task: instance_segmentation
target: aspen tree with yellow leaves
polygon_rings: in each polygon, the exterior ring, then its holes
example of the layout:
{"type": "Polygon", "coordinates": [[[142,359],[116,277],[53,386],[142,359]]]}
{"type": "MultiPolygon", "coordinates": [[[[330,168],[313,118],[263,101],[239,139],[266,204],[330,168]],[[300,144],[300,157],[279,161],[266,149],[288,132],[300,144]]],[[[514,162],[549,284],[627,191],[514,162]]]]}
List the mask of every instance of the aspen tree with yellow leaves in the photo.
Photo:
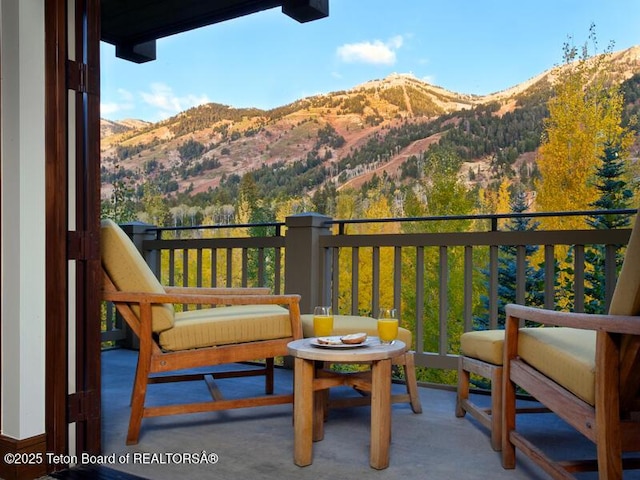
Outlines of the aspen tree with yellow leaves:
{"type": "MultiPolygon", "coordinates": [[[[605,54],[590,56],[586,43],[579,54],[577,48],[566,43],[564,47],[564,65],[556,70],[555,93],[548,102],[549,116],[545,121],[543,137],[537,160],[541,178],[536,184],[537,197],[536,208],[540,211],[588,210],[598,195],[594,180],[596,169],[603,154],[605,145],[616,145],[623,156],[633,141],[630,131],[622,125],[623,96],[618,85],[609,79],[607,65],[610,55],[610,48],[605,54]]],[[[544,228],[562,228],[567,229],[584,228],[584,219],[577,217],[544,219],[544,228]]],[[[596,45],[595,28],[592,24],[589,39],[596,45]]]]}

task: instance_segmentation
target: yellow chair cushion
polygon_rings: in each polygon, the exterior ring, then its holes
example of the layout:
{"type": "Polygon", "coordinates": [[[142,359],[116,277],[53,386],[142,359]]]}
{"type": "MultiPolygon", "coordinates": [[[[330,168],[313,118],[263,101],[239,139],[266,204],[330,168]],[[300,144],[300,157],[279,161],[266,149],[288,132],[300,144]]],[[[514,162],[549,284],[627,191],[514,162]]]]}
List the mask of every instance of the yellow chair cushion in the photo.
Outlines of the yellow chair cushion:
{"type": "Polygon", "coordinates": [[[220,345],[241,343],[290,337],[292,333],[289,312],[286,308],[278,305],[238,305],[187,311],[176,313],[174,327],[159,334],[159,342],[163,350],[174,351],[220,345]]]}
{"type": "MultiPolygon", "coordinates": [[[[377,320],[373,318],[369,317],[349,315],[334,315],[334,324],[333,335],[345,335],[360,332],[365,332],[369,336],[377,336],[377,320]]],[[[301,318],[303,330],[303,337],[308,338],[314,336],[313,327],[313,314],[303,314],[301,318]]],[[[398,330],[398,338],[410,348],[412,345],[412,331],[401,327],[398,330]]]]}
{"type": "MultiPolygon", "coordinates": [[[[148,293],[166,293],[164,289],[143,258],[131,240],[117,224],[111,220],[103,219],[101,225],[101,254],[103,266],[118,290],[122,291],[148,293]]],[[[174,307],[170,304],[152,306],[152,330],[157,333],[172,327],[174,323],[174,307]]],[[[133,307],[134,312],[139,316],[139,307],[133,307]]]]}
{"type": "Polygon", "coordinates": [[[560,327],[562,328],[528,328],[523,330],[519,338],[518,353],[520,358],[542,373],[567,389],[583,400],[591,405],[595,405],[595,353],[596,331],[560,327]]]}
{"type": "MultiPolygon", "coordinates": [[[[520,328],[518,351],[520,358],[588,403],[594,405],[595,387],[595,332],[586,330],[560,327],[562,328],[520,328]]],[[[504,329],[465,332],[461,337],[461,353],[466,356],[496,365],[503,365],[504,329]]]]}
{"type": "Polygon", "coordinates": [[[496,365],[503,365],[504,330],[479,330],[466,332],[462,334],[460,339],[461,347],[460,345],[462,355],[496,365]]]}

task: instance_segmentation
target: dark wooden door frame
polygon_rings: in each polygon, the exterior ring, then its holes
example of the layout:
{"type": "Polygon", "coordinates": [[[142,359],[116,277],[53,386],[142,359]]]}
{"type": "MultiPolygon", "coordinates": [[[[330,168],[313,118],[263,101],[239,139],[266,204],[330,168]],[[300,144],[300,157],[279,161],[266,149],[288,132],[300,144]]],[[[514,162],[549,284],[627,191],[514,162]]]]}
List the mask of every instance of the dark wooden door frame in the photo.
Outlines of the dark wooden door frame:
{"type": "Polygon", "coordinates": [[[68,25],[67,0],[45,0],[45,44],[46,124],[45,128],[46,210],[46,376],[45,426],[47,437],[47,451],[59,454],[69,453],[68,423],[76,422],[76,453],[100,453],[100,263],[99,240],[100,214],[99,89],[99,23],[100,9],[99,0],[75,0],[74,24],[68,25]],[[68,396],[69,364],[69,277],[68,260],[75,260],[75,338],[75,376],[76,392],[68,396]],[[69,208],[69,180],[75,183],[75,229],[70,231],[69,208]],[[72,28],[73,33],[75,58],[69,59],[70,46],[67,39],[72,28]],[[72,127],[74,131],[74,156],[70,156],[69,132],[72,127]],[[70,162],[74,162],[75,179],[69,179],[70,162]],[[69,91],[73,95],[75,108],[69,109],[69,91]]]}
{"type": "Polygon", "coordinates": [[[68,438],[66,416],[68,373],[68,339],[67,328],[68,308],[67,304],[68,292],[66,249],[67,215],[67,151],[67,113],[66,60],[67,54],[66,43],[67,33],[65,1],[46,0],[45,5],[45,164],[46,231],[46,338],[45,370],[46,374],[45,426],[47,441],[47,451],[58,454],[68,454],[68,438]]]}
{"type": "Polygon", "coordinates": [[[68,257],[76,260],[75,324],[76,374],[76,394],[71,396],[69,403],[69,421],[76,423],[76,452],[100,453],[101,445],[100,417],[101,383],[100,369],[101,331],[100,299],[102,276],[99,239],[100,235],[100,35],[100,0],[76,0],[75,19],[75,62],[68,62],[68,74],[69,88],[75,92],[75,173],[75,231],[69,233],[68,257]]]}

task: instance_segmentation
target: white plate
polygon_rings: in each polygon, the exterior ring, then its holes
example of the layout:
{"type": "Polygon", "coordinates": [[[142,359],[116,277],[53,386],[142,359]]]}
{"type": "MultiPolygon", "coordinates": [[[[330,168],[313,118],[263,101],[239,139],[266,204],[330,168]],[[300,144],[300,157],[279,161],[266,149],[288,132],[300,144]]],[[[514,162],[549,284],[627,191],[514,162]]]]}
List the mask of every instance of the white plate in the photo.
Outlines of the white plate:
{"type": "MultiPolygon", "coordinates": [[[[335,344],[330,344],[320,343],[316,337],[310,339],[310,344],[315,347],[323,348],[336,349],[343,349],[365,347],[371,345],[371,339],[367,338],[364,342],[357,344],[347,344],[343,343],[335,344]]],[[[320,337],[325,338],[335,341],[340,341],[341,336],[330,336],[328,337],[320,337]]]]}

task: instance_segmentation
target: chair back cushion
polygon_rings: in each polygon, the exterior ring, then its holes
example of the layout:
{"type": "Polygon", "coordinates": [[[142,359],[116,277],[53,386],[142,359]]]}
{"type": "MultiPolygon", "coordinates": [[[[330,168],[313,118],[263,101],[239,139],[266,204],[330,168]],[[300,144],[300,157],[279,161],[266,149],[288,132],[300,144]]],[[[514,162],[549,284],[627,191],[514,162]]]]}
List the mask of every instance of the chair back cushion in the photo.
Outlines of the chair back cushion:
{"type": "MultiPolygon", "coordinates": [[[[615,315],[631,315],[636,316],[640,315],[640,215],[636,215],[636,219],[625,254],[623,265],[617,281],[610,307],[609,313],[615,315]]],[[[625,411],[638,410],[640,399],[640,376],[636,373],[640,365],[640,335],[623,335],[620,344],[620,385],[624,387],[621,396],[621,409],[625,411]]]]}
{"type": "MultiPolygon", "coordinates": [[[[118,290],[132,292],[165,294],[165,290],[151,270],[138,250],[130,239],[116,223],[109,219],[104,219],[101,225],[101,254],[103,267],[118,290]]],[[[152,328],[154,332],[158,333],[173,327],[175,314],[173,305],[169,304],[152,306],[153,323],[152,328]]],[[[139,318],[139,308],[134,306],[133,310],[139,318]]]]}
{"type": "Polygon", "coordinates": [[[609,309],[609,313],[615,315],[636,315],[640,314],[640,215],[637,215],[635,222],[625,254],[623,265],[615,288],[611,304],[609,309]]]}

